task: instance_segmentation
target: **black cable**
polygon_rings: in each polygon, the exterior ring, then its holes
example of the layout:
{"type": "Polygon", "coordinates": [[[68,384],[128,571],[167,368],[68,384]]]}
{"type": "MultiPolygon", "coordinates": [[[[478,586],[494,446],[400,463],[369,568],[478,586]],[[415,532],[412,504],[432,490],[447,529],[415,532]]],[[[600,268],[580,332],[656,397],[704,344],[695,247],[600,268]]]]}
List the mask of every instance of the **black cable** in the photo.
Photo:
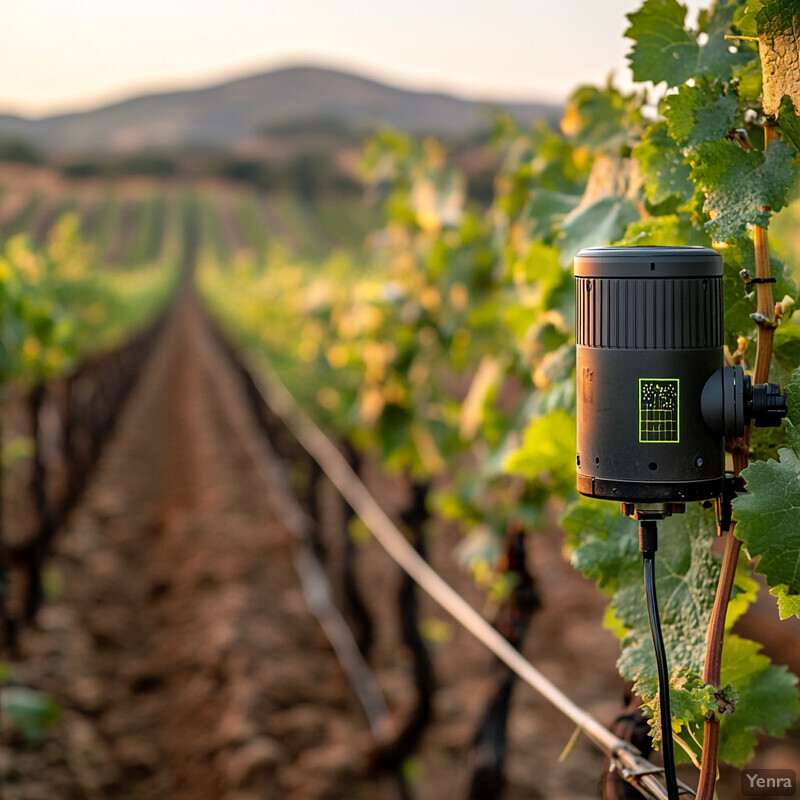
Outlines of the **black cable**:
{"type": "Polygon", "coordinates": [[[658,677],[662,748],[664,765],[665,781],[669,800],[680,800],[676,774],[673,747],[670,700],[669,695],[669,673],[665,646],[663,641],[657,602],[655,575],[655,553],[657,549],[657,524],[655,520],[641,520],[639,529],[640,547],[643,556],[645,592],[647,601],[649,619],[657,665],[658,677]]]}

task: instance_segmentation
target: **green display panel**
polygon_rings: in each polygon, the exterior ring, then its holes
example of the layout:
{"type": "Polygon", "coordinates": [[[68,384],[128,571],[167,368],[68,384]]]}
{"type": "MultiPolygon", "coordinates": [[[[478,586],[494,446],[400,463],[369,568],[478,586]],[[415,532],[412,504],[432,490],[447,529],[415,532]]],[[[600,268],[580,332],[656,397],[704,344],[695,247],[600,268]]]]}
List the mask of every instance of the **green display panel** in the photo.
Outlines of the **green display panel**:
{"type": "Polygon", "coordinates": [[[679,378],[639,378],[639,443],[679,443],[679,378]]]}

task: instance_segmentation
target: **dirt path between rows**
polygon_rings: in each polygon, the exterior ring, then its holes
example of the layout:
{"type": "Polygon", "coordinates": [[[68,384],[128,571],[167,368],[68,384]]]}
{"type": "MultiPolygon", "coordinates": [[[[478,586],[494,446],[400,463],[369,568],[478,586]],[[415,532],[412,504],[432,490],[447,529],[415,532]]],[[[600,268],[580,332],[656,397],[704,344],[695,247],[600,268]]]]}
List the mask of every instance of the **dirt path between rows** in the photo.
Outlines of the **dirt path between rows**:
{"type": "Polygon", "coordinates": [[[41,631],[32,631],[23,644],[28,658],[16,677],[53,694],[64,705],[63,722],[53,741],[42,749],[16,749],[4,755],[7,778],[4,798],[84,798],[204,800],[285,797],[374,797],[372,778],[363,778],[359,744],[365,734],[334,657],[305,606],[289,557],[289,537],[264,504],[262,488],[236,440],[198,343],[197,319],[184,303],[137,388],[91,488],[60,541],[54,563],[63,591],[41,614],[41,631]],[[324,777],[315,776],[314,759],[324,762],[324,777]]]}
{"type": "MultiPolygon", "coordinates": [[[[14,667],[14,680],[50,693],[62,705],[62,720],[42,745],[23,745],[6,732],[0,756],[3,800],[345,800],[396,797],[366,769],[369,743],[367,724],[317,623],[308,612],[290,559],[291,537],[266,504],[263,487],[236,435],[235,416],[250,413],[244,403],[222,403],[218,382],[233,380],[205,332],[192,300],[183,299],[127,405],[92,484],[59,539],[47,578],[53,594],[40,615],[39,627],[24,634],[25,661],[14,667]]],[[[580,578],[562,558],[558,533],[531,536],[531,562],[546,607],[533,620],[525,654],[579,703],[608,725],[620,710],[623,687],[614,667],[618,644],[601,625],[604,604],[592,585],[580,578]]],[[[469,743],[490,687],[491,658],[431,603],[422,601],[424,625],[439,632],[433,646],[438,686],[433,723],[408,771],[415,800],[463,799],[469,743]]],[[[602,757],[583,739],[563,764],[557,759],[573,732],[572,726],[529,689],[518,687],[510,721],[507,800],[586,800],[597,797],[602,757]]],[[[361,543],[359,569],[368,603],[378,614],[374,665],[379,682],[401,721],[411,699],[408,655],[400,647],[393,602],[400,574],[375,542],[361,543]]],[[[430,541],[433,565],[478,608],[483,599],[455,561],[458,533],[444,528],[430,541]]],[[[764,758],[788,766],[796,760],[797,744],[777,744],[764,758]]],[[[372,476],[373,489],[391,506],[393,483],[372,476]]],[[[328,529],[330,551],[341,544],[328,529]]]]}

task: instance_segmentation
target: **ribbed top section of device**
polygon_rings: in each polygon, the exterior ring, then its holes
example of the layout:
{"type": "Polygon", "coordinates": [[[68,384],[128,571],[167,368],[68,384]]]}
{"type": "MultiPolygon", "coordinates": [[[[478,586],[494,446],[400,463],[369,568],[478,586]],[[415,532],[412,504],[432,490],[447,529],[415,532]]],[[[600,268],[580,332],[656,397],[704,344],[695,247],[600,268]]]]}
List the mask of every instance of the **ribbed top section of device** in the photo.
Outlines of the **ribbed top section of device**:
{"type": "Polygon", "coordinates": [[[646,350],[715,348],[723,345],[722,259],[715,251],[705,248],[681,247],[640,247],[624,248],[605,247],[583,249],[575,259],[576,291],[576,344],[590,347],[646,350]]]}

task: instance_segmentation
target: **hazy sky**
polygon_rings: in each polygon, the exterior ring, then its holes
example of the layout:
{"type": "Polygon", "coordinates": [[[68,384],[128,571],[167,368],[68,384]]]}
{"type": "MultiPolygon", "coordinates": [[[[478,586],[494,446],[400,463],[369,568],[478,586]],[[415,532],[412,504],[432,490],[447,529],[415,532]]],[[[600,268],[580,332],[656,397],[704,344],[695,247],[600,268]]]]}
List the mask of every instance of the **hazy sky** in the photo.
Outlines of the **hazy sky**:
{"type": "MultiPolygon", "coordinates": [[[[561,100],[579,82],[602,82],[612,69],[625,82],[627,78],[624,56],[630,44],[621,36],[628,24],[624,15],[640,7],[640,0],[373,0],[85,0],[0,0],[0,110],[34,115],[85,108],[145,91],[191,87],[291,63],[310,62],[350,69],[411,88],[437,88],[472,97],[561,100]]],[[[708,6],[711,0],[687,0],[691,11],[708,6]]]]}

